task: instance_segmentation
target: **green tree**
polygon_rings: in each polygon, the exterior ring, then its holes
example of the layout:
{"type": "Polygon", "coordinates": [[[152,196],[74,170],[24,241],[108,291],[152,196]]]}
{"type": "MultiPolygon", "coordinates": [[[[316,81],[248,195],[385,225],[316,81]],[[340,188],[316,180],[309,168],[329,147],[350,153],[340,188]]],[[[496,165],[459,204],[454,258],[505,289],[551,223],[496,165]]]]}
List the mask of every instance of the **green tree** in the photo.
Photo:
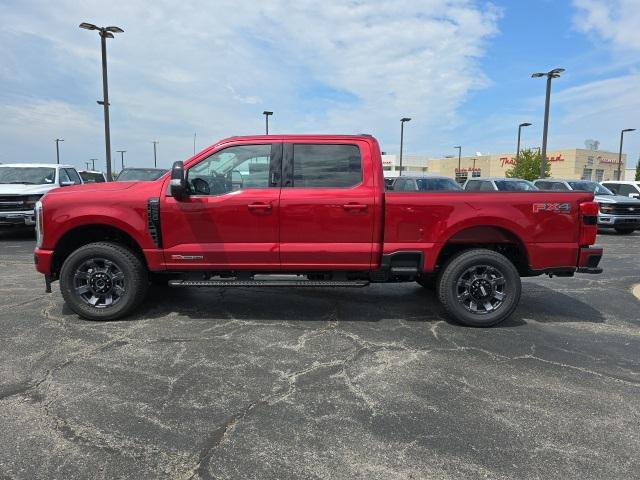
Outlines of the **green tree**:
{"type": "MultiPolygon", "coordinates": [[[[532,181],[540,177],[540,164],[541,156],[538,150],[527,149],[520,152],[520,156],[516,159],[516,163],[513,167],[506,171],[506,177],[513,178],[520,178],[532,181]]],[[[545,164],[545,177],[550,176],[551,167],[548,161],[545,164]]]]}
{"type": "Polygon", "coordinates": [[[640,181],[640,157],[639,157],[637,162],[635,175],[635,179],[636,181],[640,181]]]}

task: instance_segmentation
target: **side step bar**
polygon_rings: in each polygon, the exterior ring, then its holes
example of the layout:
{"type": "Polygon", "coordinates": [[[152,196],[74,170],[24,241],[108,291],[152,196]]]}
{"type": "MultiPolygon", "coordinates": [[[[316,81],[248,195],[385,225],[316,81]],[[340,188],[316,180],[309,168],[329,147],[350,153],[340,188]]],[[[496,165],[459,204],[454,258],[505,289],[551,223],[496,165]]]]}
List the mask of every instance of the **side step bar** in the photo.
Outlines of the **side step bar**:
{"type": "Polygon", "coordinates": [[[305,280],[171,280],[167,283],[172,287],[352,287],[361,288],[369,285],[369,281],[327,281],[305,280]]]}

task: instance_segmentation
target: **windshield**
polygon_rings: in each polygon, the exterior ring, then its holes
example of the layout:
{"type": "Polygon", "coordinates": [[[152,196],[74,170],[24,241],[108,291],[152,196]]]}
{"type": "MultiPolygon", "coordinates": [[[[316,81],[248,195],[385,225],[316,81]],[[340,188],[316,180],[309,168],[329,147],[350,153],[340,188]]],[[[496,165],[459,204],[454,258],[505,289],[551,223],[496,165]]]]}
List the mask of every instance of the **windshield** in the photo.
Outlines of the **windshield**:
{"type": "Polygon", "coordinates": [[[105,182],[105,180],[102,174],[101,173],[89,172],[79,172],[80,175],[84,183],[92,183],[105,182]]]}
{"type": "Polygon", "coordinates": [[[0,184],[29,184],[33,185],[48,184],[53,184],[55,180],[55,169],[46,167],[0,167],[0,184]]]}
{"type": "Polygon", "coordinates": [[[153,169],[126,169],[121,171],[116,180],[117,181],[152,181],[157,179],[161,177],[167,170],[153,169]]]}
{"type": "Polygon", "coordinates": [[[448,178],[420,178],[415,180],[420,191],[459,191],[463,188],[453,180],[448,178]]]}
{"type": "Polygon", "coordinates": [[[526,180],[496,180],[495,182],[496,186],[499,191],[522,191],[539,190],[533,183],[526,180]]]}
{"type": "Polygon", "coordinates": [[[569,184],[573,190],[582,191],[586,191],[591,192],[597,195],[614,195],[612,191],[601,185],[595,182],[585,181],[568,181],[569,184]]]}

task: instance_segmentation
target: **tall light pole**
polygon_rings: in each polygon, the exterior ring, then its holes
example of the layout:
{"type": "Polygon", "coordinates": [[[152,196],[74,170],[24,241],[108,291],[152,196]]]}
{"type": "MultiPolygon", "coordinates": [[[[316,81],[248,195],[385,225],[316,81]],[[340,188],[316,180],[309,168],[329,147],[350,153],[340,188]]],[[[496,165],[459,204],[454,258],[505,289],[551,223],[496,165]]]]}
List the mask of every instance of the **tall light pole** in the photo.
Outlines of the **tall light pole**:
{"type": "Polygon", "coordinates": [[[86,169],[89,170],[89,163],[91,163],[87,161],[85,162],[86,166],[86,169]]]}
{"type": "Polygon", "coordinates": [[[633,128],[627,128],[629,129],[625,129],[621,130],[620,139],[620,144],[618,161],[618,165],[617,180],[621,180],[621,173],[622,157],[623,141],[624,133],[627,132],[635,131],[637,129],[633,128]]]}
{"type": "Polygon", "coordinates": [[[519,124],[518,129],[517,145],[516,162],[519,158],[520,149],[521,131],[522,127],[532,126],[531,125],[531,123],[525,123],[527,122],[519,124]]]}
{"type": "Polygon", "coordinates": [[[83,22],[78,27],[89,30],[97,30],[101,39],[102,66],[103,88],[103,100],[99,104],[103,105],[104,113],[105,135],[106,163],[106,173],[107,181],[112,181],[111,164],[110,137],[109,112],[108,87],[107,71],[106,42],[106,38],[114,38],[113,33],[122,33],[125,31],[118,26],[99,27],[93,24],[83,22]]]}
{"type": "Polygon", "coordinates": [[[532,78],[537,78],[547,76],[545,106],[544,121],[540,169],[540,178],[545,178],[545,169],[547,145],[548,122],[549,116],[550,97],[551,87],[551,82],[553,78],[558,78],[565,69],[561,68],[556,68],[545,73],[540,73],[540,72],[532,74],[532,78]]]}
{"type": "Polygon", "coordinates": [[[265,120],[266,134],[267,136],[269,133],[269,116],[273,115],[273,112],[271,111],[263,111],[263,115],[265,116],[265,120]]]}
{"type": "Polygon", "coordinates": [[[124,168],[124,161],[123,157],[125,152],[126,154],[126,150],[117,150],[117,152],[121,154],[121,170],[125,169],[124,168]]]}
{"type": "Polygon", "coordinates": [[[458,149],[458,173],[462,173],[460,172],[461,168],[461,146],[455,146],[452,148],[457,149],[458,149]]]}
{"type": "Polygon", "coordinates": [[[152,141],[154,149],[154,168],[157,168],[157,158],[156,145],[160,142],[158,141],[152,141]]]}
{"type": "Polygon", "coordinates": [[[401,129],[400,148],[400,152],[399,165],[400,171],[399,176],[403,175],[402,174],[402,170],[403,148],[404,126],[404,122],[409,122],[412,118],[404,117],[400,119],[401,123],[401,129]]]}
{"type": "Polygon", "coordinates": [[[57,164],[60,164],[59,147],[59,142],[63,142],[65,140],[56,138],[55,140],[56,146],[56,152],[57,164]]]}
{"type": "Polygon", "coordinates": [[[193,153],[195,156],[196,150],[196,132],[194,132],[193,141],[193,153]]]}
{"type": "Polygon", "coordinates": [[[92,162],[92,170],[96,171],[95,170],[95,161],[99,160],[97,159],[93,158],[89,160],[92,162]]]}

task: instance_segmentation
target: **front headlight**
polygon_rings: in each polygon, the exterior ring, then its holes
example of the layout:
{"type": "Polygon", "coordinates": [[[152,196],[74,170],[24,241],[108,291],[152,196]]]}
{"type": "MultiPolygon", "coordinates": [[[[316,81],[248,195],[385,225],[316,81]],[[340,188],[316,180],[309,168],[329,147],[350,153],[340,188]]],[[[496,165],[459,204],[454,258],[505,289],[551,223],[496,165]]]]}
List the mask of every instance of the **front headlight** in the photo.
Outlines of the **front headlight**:
{"type": "Polygon", "coordinates": [[[41,248],[43,244],[43,206],[41,201],[37,201],[35,204],[35,209],[36,231],[36,247],[41,248]]]}
{"type": "Polygon", "coordinates": [[[606,214],[614,213],[615,209],[614,206],[607,204],[600,203],[599,206],[600,212],[606,214]]]}

